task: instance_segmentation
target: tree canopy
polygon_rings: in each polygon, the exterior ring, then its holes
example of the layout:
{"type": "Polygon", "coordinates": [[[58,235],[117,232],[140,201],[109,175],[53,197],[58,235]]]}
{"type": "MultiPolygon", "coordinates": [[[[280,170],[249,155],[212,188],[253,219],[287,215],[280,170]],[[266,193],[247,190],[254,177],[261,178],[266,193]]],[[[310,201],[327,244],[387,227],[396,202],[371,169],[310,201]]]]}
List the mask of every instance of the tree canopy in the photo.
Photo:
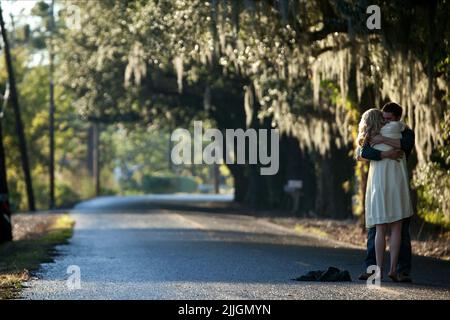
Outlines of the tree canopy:
{"type": "MultiPolygon", "coordinates": [[[[164,127],[188,126],[194,119],[210,120],[218,128],[278,128],[282,134],[282,169],[278,175],[271,177],[258,176],[254,165],[228,165],[234,179],[236,200],[257,206],[280,207],[284,202],[282,186],[289,178],[303,179],[307,185],[302,210],[322,215],[343,218],[362,213],[365,165],[354,162],[354,144],[360,114],[372,107],[381,107],[386,101],[395,101],[404,107],[404,120],[416,133],[415,173],[423,172],[425,167],[441,176],[448,176],[449,165],[448,138],[450,55],[450,28],[448,16],[450,5],[449,1],[382,1],[348,0],[342,1],[248,0],[238,1],[216,0],[135,0],[65,1],[60,3],[57,36],[54,40],[57,53],[57,77],[62,99],[85,121],[107,124],[120,123],[128,128],[153,126],[164,127]],[[381,28],[372,30],[367,27],[368,5],[378,5],[381,9],[381,28]]],[[[433,195],[433,182],[417,175],[415,184],[419,194],[448,218],[449,212],[433,195]]],[[[42,3],[36,13],[48,10],[42,3]]],[[[448,182],[443,181],[441,187],[448,191],[448,182]]]]}

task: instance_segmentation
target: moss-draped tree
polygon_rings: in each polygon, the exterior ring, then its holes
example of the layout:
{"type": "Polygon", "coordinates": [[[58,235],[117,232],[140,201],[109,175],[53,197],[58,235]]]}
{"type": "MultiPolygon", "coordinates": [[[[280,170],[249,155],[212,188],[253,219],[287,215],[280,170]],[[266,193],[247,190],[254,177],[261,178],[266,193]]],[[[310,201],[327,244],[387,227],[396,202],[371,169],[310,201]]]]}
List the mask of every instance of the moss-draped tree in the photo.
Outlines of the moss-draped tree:
{"type": "Polygon", "coordinates": [[[295,178],[305,180],[303,211],[339,218],[349,218],[352,212],[362,214],[365,167],[353,160],[354,140],[359,116],[367,109],[393,99],[405,107],[405,120],[416,132],[416,156],[419,167],[431,163],[434,151],[445,144],[440,123],[448,111],[449,87],[449,3],[445,1],[415,1],[408,5],[403,1],[374,1],[381,9],[381,30],[368,30],[366,23],[368,2],[363,0],[333,1],[326,0],[308,1],[228,1],[224,0],[202,1],[111,1],[72,3],[83,14],[74,14],[76,24],[66,30],[60,45],[61,69],[66,87],[74,92],[79,112],[89,117],[137,114],[143,124],[159,119],[175,125],[185,125],[195,118],[208,118],[214,120],[218,128],[278,128],[281,132],[281,169],[278,175],[266,177],[255,174],[257,167],[250,165],[229,165],[235,180],[235,199],[255,206],[268,207],[282,207],[285,201],[282,188],[287,179],[295,178]]]}

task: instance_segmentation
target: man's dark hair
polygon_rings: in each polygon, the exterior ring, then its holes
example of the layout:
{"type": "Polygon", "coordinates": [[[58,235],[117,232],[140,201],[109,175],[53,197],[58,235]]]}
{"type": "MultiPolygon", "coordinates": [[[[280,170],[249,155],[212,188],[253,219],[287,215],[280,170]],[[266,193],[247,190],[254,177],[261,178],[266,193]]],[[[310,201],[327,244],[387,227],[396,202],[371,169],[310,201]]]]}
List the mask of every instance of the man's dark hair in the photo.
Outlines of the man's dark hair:
{"type": "Polygon", "coordinates": [[[388,102],[390,103],[386,103],[382,108],[382,111],[385,112],[391,113],[396,117],[400,118],[402,115],[403,110],[401,106],[396,103],[392,102],[388,102]]]}

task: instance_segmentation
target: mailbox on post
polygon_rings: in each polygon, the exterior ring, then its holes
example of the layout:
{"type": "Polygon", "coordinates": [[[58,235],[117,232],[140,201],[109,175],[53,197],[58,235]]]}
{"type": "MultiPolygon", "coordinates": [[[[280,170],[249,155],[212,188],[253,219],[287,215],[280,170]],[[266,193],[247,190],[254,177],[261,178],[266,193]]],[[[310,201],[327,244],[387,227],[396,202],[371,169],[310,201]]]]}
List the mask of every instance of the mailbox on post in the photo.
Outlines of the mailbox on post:
{"type": "Polygon", "coordinates": [[[284,187],[284,191],[292,197],[293,202],[293,206],[292,211],[295,212],[298,210],[300,197],[301,193],[301,190],[303,186],[303,181],[301,180],[288,180],[286,185],[284,187]]]}

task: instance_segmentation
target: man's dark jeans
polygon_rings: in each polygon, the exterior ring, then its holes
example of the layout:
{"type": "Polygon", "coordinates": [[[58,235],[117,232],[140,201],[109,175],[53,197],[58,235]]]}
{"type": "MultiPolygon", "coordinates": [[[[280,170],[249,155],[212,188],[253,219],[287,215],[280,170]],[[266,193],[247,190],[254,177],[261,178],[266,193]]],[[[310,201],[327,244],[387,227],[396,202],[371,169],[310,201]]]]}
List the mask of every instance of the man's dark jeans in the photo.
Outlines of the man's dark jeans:
{"type": "MultiPolygon", "coordinates": [[[[401,239],[401,243],[398,262],[397,271],[399,273],[410,274],[411,268],[411,261],[412,255],[410,233],[410,222],[411,218],[407,218],[403,220],[401,239]]],[[[367,250],[365,262],[366,268],[372,265],[376,265],[375,240],[376,231],[376,227],[371,227],[368,232],[367,246],[367,250]]]]}

